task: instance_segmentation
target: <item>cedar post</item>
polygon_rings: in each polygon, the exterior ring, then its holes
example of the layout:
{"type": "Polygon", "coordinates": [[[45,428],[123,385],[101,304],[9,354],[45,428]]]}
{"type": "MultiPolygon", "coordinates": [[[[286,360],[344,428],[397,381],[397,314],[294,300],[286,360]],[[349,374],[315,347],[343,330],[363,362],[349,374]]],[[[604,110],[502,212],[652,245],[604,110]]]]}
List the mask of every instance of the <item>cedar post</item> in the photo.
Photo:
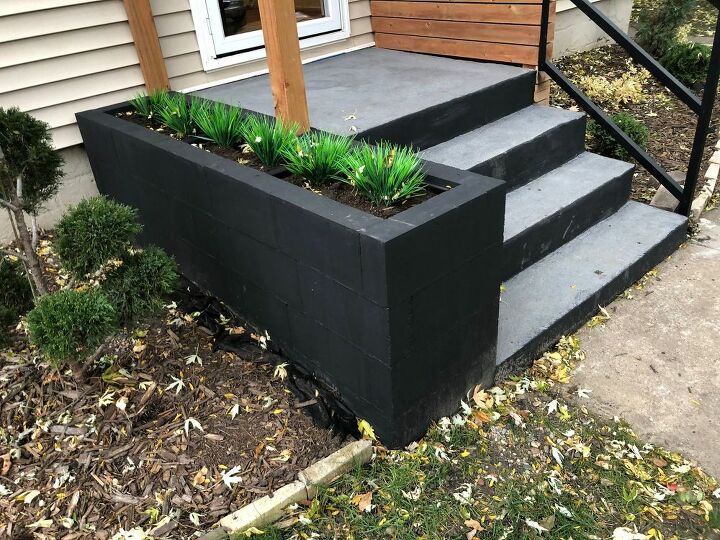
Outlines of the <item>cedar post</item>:
{"type": "Polygon", "coordinates": [[[264,39],[276,117],[289,125],[294,123],[298,125],[303,132],[309,130],[309,120],[307,103],[294,4],[294,0],[260,0],[259,4],[261,23],[264,39]]]}
{"type": "Polygon", "coordinates": [[[157,90],[169,89],[169,82],[165,63],[160,44],[149,0],[123,0],[141,69],[148,93],[157,90]]]}

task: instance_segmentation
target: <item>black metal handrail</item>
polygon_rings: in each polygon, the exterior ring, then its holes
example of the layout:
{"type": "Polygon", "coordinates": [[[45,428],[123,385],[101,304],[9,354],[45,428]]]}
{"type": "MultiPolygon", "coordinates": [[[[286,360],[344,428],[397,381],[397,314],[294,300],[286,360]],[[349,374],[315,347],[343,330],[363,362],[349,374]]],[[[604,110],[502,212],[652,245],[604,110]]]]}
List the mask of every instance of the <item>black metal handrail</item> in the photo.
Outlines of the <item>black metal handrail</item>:
{"type": "MultiPolygon", "coordinates": [[[[551,0],[543,0],[541,22],[538,66],[540,70],[545,72],[591,116],[599,123],[651,174],[679,201],[677,212],[685,215],[689,215],[700,172],[704,148],[708,134],[720,76],[720,11],[718,15],[709,68],[703,92],[702,100],[690,90],[608,18],[587,0],[571,0],[574,4],[627,52],[629,56],[644,67],[672,92],[697,115],[698,119],[684,186],[680,184],[651,156],[618,127],[609,116],[564,75],[557,65],[547,58],[547,42],[551,0]]],[[[715,7],[720,9],[720,0],[710,0],[715,7]]]]}

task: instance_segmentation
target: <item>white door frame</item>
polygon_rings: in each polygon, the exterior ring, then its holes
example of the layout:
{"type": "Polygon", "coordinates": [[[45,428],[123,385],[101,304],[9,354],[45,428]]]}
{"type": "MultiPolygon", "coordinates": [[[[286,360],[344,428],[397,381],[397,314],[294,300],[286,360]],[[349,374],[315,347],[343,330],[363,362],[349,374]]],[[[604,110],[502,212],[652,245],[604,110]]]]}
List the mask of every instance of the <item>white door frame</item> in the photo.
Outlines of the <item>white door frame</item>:
{"type": "MultiPolygon", "coordinates": [[[[210,71],[257,60],[265,57],[261,30],[241,34],[234,36],[224,37],[217,0],[189,0],[204,71],[210,71]],[[214,39],[213,34],[219,32],[223,36],[219,39],[214,39]],[[231,53],[237,50],[236,54],[231,53]]],[[[348,0],[324,0],[328,16],[319,19],[303,21],[298,24],[301,50],[307,49],[328,43],[346,39],[350,36],[350,24],[348,0]]]]}

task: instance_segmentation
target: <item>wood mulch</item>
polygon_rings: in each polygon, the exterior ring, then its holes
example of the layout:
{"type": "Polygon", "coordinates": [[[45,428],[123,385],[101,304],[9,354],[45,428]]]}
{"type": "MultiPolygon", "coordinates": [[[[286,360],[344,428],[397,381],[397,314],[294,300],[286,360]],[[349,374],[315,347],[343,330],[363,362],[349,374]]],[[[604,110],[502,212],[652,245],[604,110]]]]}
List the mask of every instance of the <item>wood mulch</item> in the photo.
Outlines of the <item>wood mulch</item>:
{"type": "MultiPolygon", "coordinates": [[[[698,117],[661,84],[652,79],[645,86],[645,100],[641,103],[623,105],[617,110],[627,112],[645,123],[650,132],[647,151],[668,171],[678,170],[686,172],[698,117]]],[[[557,64],[572,81],[583,75],[602,75],[612,80],[628,70],[626,62],[629,58],[623,49],[616,45],[612,45],[564,57],[557,64]]],[[[632,183],[632,199],[649,202],[659,187],[658,181],[643,169],[638,167],[632,183]]],[[[704,152],[700,176],[696,192],[702,188],[704,182],[703,178],[718,139],[720,127],[720,107],[716,106],[704,152]]],[[[577,105],[560,88],[553,84],[551,92],[551,105],[577,109],[577,105]]]]}
{"type": "MultiPolygon", "coordinates": [[[[297,397],[286,385],[294,375],[280,357],[270,352],[266,335],[247,324],[218,313],[218,302],[181,289],[159,315],[120,332],[96,352],[86,380],[74,380],[71,370],[48,365],[20,334],[11,348],[0,351],[0,538],[80,538],[111,539],[121,531],[136,528],[157,538],[188,538],[212,525],[221,517],[295,479],[299,471],[342,446],[343,438],[315,425],[306,412],[314,402],[297,397]],[[222,345],[215,337],[224,335],[222,345]]],[[[53,262],[50,244],[43,242],[45,270],[61,285],[65,280],[53,262]]]]}

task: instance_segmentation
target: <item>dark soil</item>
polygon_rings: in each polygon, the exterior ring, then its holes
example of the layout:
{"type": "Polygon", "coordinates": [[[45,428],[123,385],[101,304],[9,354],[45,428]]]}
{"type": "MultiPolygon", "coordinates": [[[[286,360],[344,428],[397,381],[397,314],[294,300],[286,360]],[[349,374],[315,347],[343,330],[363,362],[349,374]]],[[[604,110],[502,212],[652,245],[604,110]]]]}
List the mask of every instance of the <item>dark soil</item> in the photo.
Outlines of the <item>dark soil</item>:
{"type": "MultiPolygon", "coordinates": [[[[238,163],[267,173],[287,182],[320,195],[384,219],[391,217],[431,198],[439,193],[430,188],[422,195],[404,201],[400,204],[387,207],[382,207],[374,205],[365,197],[357,192],[349,185],[340,181],[324,186],[311,186],[306,179],[290,175],[282,166],[270,169],[261,163],[250,150],[242,146],[229,148],[216,145],[201,138],[192,136],[182,140],[194,146],[238,163]]],[[[163,128],[148,120],[131,112],[118,113],[118,117],[152,130],[165,133],[163,128]]]]}
{"type": "MultiPolygon", "coordinates": [[[[75,380],[68,369],[57,369],[41,359],[23,335],[17,335],[13,346],[0,351],[0,484],[5,492],[0,499],[0,538],[13,538],[40,532],[43,538],[109,538],[121,528],[140,527],[147,532],[161,524],[152,536],[159,538],[185,538],[212,525],[218,518],[296,479],[297,472],[342,446],[345,438],[315,424],[307,413],[322,407],[322,394],[316,395],[311,382],[295,372],[272,349],[265,333],[226,312],[219,303],[185,287],[175,293],[161,313],[119,333],[97,350],[85,379],[75,380]]],[[[45,270],[56,288],[65,283],[46,238],[41,248],[45,270]]]]}
{"type": "MultiPolygon", "coordinates": [[[[646,86],[647,99],[643,103],[622,105],[617,110],[629,113],[646,124],[650,132],[647,151],[668,171],[678,170],[686,172],[698,117],[669,91],[652,78],[646,86]]],[[[559,67],[570,79],[575,80],[582,75],[602,75],[612,80],[627,70],[626,63],[629,58],[622,48],[616,45],[612,45],[565,57],[558,62],[559,67]]],[[[649,202],[659,187],[658,181],[642,168],[638,167],[632,183],[632,199],[649,202]]],[[[720,109],[716,105],[704,153],[696,195],[703,186],[703,178],[718,138],[718,131],[720,127],[720,109]]],[[[551,104],[562,107],[577,109],[577,105],[558,86],[554,85],[551,94],[551,104]]]]}

